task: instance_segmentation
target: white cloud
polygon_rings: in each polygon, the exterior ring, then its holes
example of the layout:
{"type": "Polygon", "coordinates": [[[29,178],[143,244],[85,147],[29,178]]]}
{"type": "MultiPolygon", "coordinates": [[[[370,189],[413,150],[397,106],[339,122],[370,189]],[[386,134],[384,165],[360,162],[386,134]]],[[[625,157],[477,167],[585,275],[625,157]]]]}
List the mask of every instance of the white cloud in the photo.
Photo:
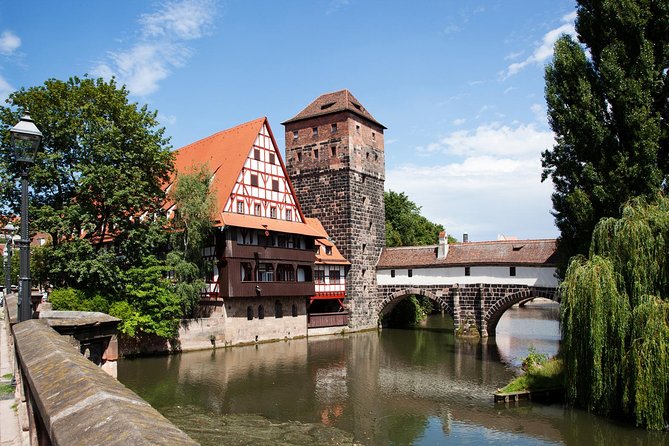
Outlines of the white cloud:
{"type": "Polygon", "coordinates": [[[547,32],[543,37],[540,43],[534,50],[532,54],[522,61],[510,64],[502,74],[502,78],[505,79],[516,74],[521,71],[529,65],[533,64],[540,65],[546,62],[553,55],[553,48],[555,43],[561,35],[568,34],[575,37],[576,34],[574,22],[576,17],[576,11],[562,17],[562,25],[547,32]]]}
{"type": "Polygon", "coordinates": [[[0,74],[0,102],[4,102],[4,100],[8,97],[10,93],[14,91],[14,89],[0,74]]]}
{"type": "Polygon", "coordinates": [[[552,187],[550,182],[540,183],[541,169],[540,152],[551,147],[554,142],[552,132],[537,129],[534,124],[517,123],[512,126],[493,123],[466,130],[454,131],[434,142],[416,149],[435,160],[437,155],[445,156],[442,163],[434,162],[429,166],[407,164],[388,169],[386,177],[386,188],[404,192],[422,208],[423,214],[431,220],[445,225],[448,231],[458,237],[464,232],[469,232],[474,240],[494,239],[498,233],[512,234],[527,238],[552,237],[557,236],[550,213],[552,187]]]}
{"type": "Polygon", "coordinates": [[[547,113],[545,107],[542,105],[537,103],[533,103],[530,108],[538,122],[545,123],[547,122],[547,113]]]}
{"type": "Polygon", "coordinates": [[[454,126],[460,126],[462,125],[467,121],[463,118],[460,118],[453,120],[452,123],[454,126]]]}
{"type": "Polygon", "coordinates": [[[346,6],[350,3],[349,0],[331,0],[326,11],[326,14],[331,14],[336,12],[340,9],[346,6]]]}
{"type": "Polygon", "coordinates": [[[478,126],[476,129],[454,131],[431,145],[434,151],[439,151],[446,154],[461,156],[482,156],[489,155],[501,157],[514,156],[523,156],[531,154],[537,154],[546,149],[551,147],[553,143],[553,136],[551,132],[538,130],[534,124],[519,124],[515,127],[495,123],[478,126]]]}
{"type": "Polygon", "coordinates": [[[159,87],[159,82],[167,78],[173,69],[184,66],[192,52],[185,42],[203,37],[211,29],[216,11],[216,6],[214,0],[182,0],[166,2],[157,12],[142,15],[139,20],[141,26],[139,42],[127,50],[109,52],[108,61],[100,63],[92,69],[93,74],[107,78],[114,76],[122,83],[126,84],[131,93],[140,96],[146,96],[156,91],[159,87]]]}
{"type": "Polygon", "coordinates": [[[10,31],[4,31],[0,36],[0,54],[5,55],[10,55],[14,53],[21,45],[21,39],[12,32],[10,31]]]}

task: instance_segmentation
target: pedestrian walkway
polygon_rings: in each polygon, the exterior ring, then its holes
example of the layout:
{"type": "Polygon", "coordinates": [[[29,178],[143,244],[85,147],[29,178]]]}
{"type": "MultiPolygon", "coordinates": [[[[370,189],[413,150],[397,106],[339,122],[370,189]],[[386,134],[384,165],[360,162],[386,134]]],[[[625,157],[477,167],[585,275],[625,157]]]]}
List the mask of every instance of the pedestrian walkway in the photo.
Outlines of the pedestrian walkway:
{"type": "MultiPolygon", "coordinates": [[[[27,433],[23,433],[19,425],[18,415],[16,410],[17,402],[13,394],[7,394],[0,391],[0,446],[20,446],[24,444],[28,444],[28,438],[27,433]]],[[[7,334],[4,307],[0,306],[0,386],[4,387],[12,381],[14,362],[10,352],[9,340],[7,334]]]]}

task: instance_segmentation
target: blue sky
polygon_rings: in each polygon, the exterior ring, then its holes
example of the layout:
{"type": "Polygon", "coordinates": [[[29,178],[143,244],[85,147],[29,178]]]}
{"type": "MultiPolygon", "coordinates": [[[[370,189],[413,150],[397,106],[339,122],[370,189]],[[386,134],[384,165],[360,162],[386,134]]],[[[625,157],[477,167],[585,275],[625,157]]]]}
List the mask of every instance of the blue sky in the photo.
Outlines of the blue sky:
{"type": "Polygon", "coordinates": [[[554,144],[545,114],[543,71],[552,56],[552,44],[561,33],[573,33],[575,4],[573,0],[403,1],[322,0],[302,1],[245,0],[73,1],[39,1],[22,3],[20,8],[4,7],[0,12],[0,101],[15,89],[42,84],[48,78],[66,79],[71,76],[114,76],[131,91],[131,99],[158,110],[160,119],[175,148],[257,117],[266,116],[283,151],[283,121],[293,116],[320,94],[348,88],[382,124],[386,125],[386,190],[404,192],[422,208],[423,214],[460,239],[463,232],[469,232],[471,241],[496,239],[499,234],[524,238],[542,238],[558,236],[551,214],[551,181],[541,183],[540,153],[554,144]]]}

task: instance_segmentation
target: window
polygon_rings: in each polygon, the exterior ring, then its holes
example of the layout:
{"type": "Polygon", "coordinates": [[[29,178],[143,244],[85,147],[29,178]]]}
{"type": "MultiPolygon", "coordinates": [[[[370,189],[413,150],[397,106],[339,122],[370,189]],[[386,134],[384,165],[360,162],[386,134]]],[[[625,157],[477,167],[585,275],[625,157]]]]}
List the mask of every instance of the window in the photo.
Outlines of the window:
{"type": "Polygon", "coordinates": [[[300,152],[298,152],[297,155],[297,160],[300,161],[301,161],[302,157],[300,152]]]}
{"type": "Polygon", "coordinates": [[[391,270],[391,278],[394,278],[395,276],[395,270],[391,270]]]}
{"type": "Polygon", "coordinates": [[[257,203],[256,203],[254,207],[254,213],[256,216],[260,216],[261,214],[261,205],[257,203]]]}
{"type": "Polygon", "coordinates": [[[276,281],[280,281],[282,282],[289,281],[291,282],[295,280],[295,276],[294,271],[292,265],[286,265],[278,264],[276,270],[276,281]]]}
{"type": "Polygon", "coordinates": [[[334,157],[336,156],[336,146],[331,146],[331,156],[334,157]]]}
{"type": "Polygon", "coordinates": [[[272,182],[272,190],[275,191],[279,191],[279,181],[277,179],[273,179],[272,182]]]}
{"type": "Polygon", "coordinates": [[[274,271],[272,265],[268,263],[260,263],[258,266],[258,281],[265,282],[274,282],[274,271]]]}
{"type": "Polygon", "coordinates": [[[374,156],[374,160],[377,161],[378,161],[378,154],[375,154],[374,156]]]}
{"type": "Polygon", "coordinates": [[[270,153],[269,156],[269,163],[271,164],[275,164],[276,158],[275,160],[275,155],[274,153],[270,153]]]}
{"type": "Polygon", "coordinates": [[[292,307],[292,317],[297,317],[298,315],[298,309],[296,304],[293,304],[292,307]]]}
{"type": "Polygon", "coordinates": [[[374,142],[375,140],[375,132],[373,132],[371,133],[372,139],[374,142]]]}
{"type": "Polygon", "coordinates": [[[369,160],[370,154],[368,151],[366,154],[366,160],[369,160]]]}
{"type": "Polygon", "coordinates": [[[511,276],[516,276],[516,268],[515,266],[511,266],[509,270],[510,277],[511,276]]]}
{"type": "Polygon", "coordinates": [[[260,160],[260,150],[258,149],[254,149],[254,159],[256,160],[260,160]]]}
{"type": "Polygon", "coordinates": [[[412,269],[408,269],[408,277],[412,277],[413,273],[412,275],[412,269]]]}
{"type": "Polygon", "coordinates": [[[312,136],[314,137],[318,136],[318,127],[313,127],[312,130],[312,136]]]}
{"type": "Polygon", "coordinates": [[[360,131],[360,125],[356,124],[356,133],[358,133],[359,135],[360,131]]]}
{"type": "Polygon", "coordinates": [[[285,212],[285,219],[288,221],[292,221],[292,210],[288,209],[285,212]]]}
{"type": "Polygon", "coordinates": [[[327,246],[326,245],[325,250],[326,255],[332,255],[332,248],[331,246],[327,246]]]}
{"type": "Polygon", "coordinates": [[[331,125],[331,133],[336,133],[337,131],[337,125],[338,124],[334,123],[332,124],[331,125]]]}
{"type": "Polygon", "coordinates": [[[250,306],[248,306],[247,309],[247,320],[253,320],[253,308],[250,306]]]}
{"type": "Polygon", "coordinates": [[[465,276],[470,276],[471,274],[471,270],[469,266],[468,266],[466,267],[465,268],[465,276]]]}
{"type": "Polygon", "coordinates": [[[314,279],[315,283],[320,284],[324,284],[325,282],[325,271],[323,270],[315,270],[314,273],[314,279]]]}
{"type": "Polygon", "coordinates": [[[264,309],[263,305],[259,305],[258,308],[258,319],[264,319],[264,309]]]}
{"type": "Polygon", "coordinates": [[[281,318],[283,317],[282,304],[279,300],[276,300],[275,303],[275,318],[281,318]]]}
{"type": "Polygon", "coordinates": [[[277,211],[276,207],[272,206],[270,209],[270,217],[276,219],[277,217],[277,211]]]}
{"type": "Polygon", "coordinates": [[[252,174],[251,177],[251,186],[253,186],[257,187],[258,185],[258,175],[256,174],[252,174]]]}
{"type": "Polygon", "coordinates": [[[298,131],[296,130],[294,131],[293,132],[293,140],[297,140],[298,138],[298,131]]]}
{"type": "Polygon", "coordinates": [[[314,158],[316,159],[320,158],[319,157],[318,149],[314,149],[314,158]]]}
{"type": "Polygon", "coordinates": [[[366,250],[366,245],[364,242],[362,245],[362,252],[364,253],[366,250]]]}
{"type": "Polygon", "coordinates": [[[340,283],[340,271],[337,269],[331,269],[330,271],[329,282],[332,284],[336,284],[340,283]]]}
{"type": "Polygon", "coordinates": [[[244,281],[253,281],[253,271],[251,266],[250,263],[241,263],[240,267],[241,271],[241,280],[244,281]]]}
{"type": "Polygon", "coordinates": [[[237,202],[237,213],[243,214],[244,212],[244,204],[241,200],[237,202]]]}

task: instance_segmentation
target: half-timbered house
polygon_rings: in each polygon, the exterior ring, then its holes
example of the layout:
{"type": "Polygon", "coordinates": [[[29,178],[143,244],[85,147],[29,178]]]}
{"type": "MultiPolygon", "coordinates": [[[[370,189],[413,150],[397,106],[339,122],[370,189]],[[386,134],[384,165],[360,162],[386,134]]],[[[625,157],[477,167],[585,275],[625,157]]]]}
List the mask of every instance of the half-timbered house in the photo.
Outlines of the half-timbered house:
{"type": "MultiPolygon", "coordinates": [[[[203,253],[214,261],[214,269],[208,279],[208,286],[201,303],[211,316],[225,318],[225,343],[239,343],[307,336],[307,304],[315,294],[314,273],[316,240],[324,235],[307,222],[298,202],[267,119],[261,118],[220,132],[181,148],[176,152],[175,165],[177,174],[188,172],[204,164],[212,174],[211,187],[217,199],[217,211],[214,217],[215,237],[203,253]]],[[[176,210],[171,207],[168,214],[176,210]]]]}

